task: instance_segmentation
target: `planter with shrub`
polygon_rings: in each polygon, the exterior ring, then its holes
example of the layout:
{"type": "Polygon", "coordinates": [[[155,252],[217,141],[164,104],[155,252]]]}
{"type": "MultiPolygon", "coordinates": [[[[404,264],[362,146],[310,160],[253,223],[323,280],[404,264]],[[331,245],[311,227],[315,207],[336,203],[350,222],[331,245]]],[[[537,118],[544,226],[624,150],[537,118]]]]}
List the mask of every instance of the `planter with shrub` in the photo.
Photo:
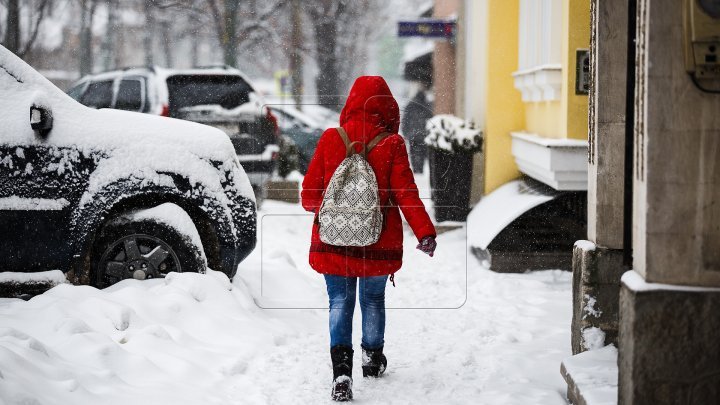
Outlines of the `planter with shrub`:
{"type": "Polygon", "coordinates": [[[448,221],[465,221],[469,212],[469,208],[474,154],[482,150],[482,133],[473,123],[451,115],[438,115],[427,121],[426,128],[428,132],[425,142],[429,147],[429,152],[431,195],[435,206],[435,218],[437,222],[448,221]]]}

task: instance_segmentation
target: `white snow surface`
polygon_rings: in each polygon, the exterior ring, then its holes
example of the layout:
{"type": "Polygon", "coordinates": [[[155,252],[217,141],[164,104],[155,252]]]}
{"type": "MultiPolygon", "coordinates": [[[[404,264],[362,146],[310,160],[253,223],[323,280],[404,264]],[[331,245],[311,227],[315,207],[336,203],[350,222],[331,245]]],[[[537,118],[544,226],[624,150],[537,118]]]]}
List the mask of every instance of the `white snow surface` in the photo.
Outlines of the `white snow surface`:
{"type": "Polygon", "coordinates": [[[613,405],[617,404],[618,375],[617,358],[617,350],[612,344],[598,349],[588,351],[566,358],[562,362],[566,370],[580,390],[588,405],[613,405]]]}
{"type": "Polygon", "coordinates": [[[183,236],[192,242],[204,256],[204,251],[201,239],[197,230],[191,218],[186,211],[177,205],[172,203],[164,203],[152,208],[139,210],[131,212],[121,217],[123,219],[127,219],[133,221],[152,220],[169,226],[176,230],[183,236]]]}
{"type": "MultiPolygon", "coordinates": [[[[208,274],[174,273],[162,280],[126,280],[103,291],[85,286],[61,285],[27,302],[15,299],[0,299],[0,403],[84,404],[286,404],[330,404],[331,372],[327,323],[327,301],[324,279],[307,265],[311,218],[299,205],[266,200],[260,212],[257,249],[241,264],[232,283],[221,273],[208,270],[208,274]]],[[[381,379],[363,379],[360,364],[360,310],[356,305],[354,324],[355,367],[353,371],[355,403],[377,404],[453,403],[462,404],[566,404],[566,385],[558,371],[561,360],[570,356],[571,273],[559,270],[532,272],[524,274],[497,274],[482,267],[467,252],[466,228],[439,234],[436,255],[432,259],[415,250],[416,240],[406,228],[404,266],[396,275],[395,289],[388,282],[385,350],[389,368],[381,379]]]]}
{"type": "Polygon", "coordinates": [[[590,251],[594,251],[596,250],[596,246],[593,242],[586,240],[579,240],[574,243],[574,247],[576,247],[588,252],[590,251]]]}
{"type": "Polygon", "coordinates": [[[405,63],[411,62],[420,57],[428,54],[434,52],[434,41],[430,39],[422,38],[408,38],[404,40],[402,62],[405,63]]]}
{"type": "Polygon", "coordinates": [[[702,292],[720,292],[720,288],[710,287],[685,286],[683,285],[674,285],[659,283],[648,283],[640,274],[633,270],[631,270],[624,273],[621,278],[621,283],[626,285],[630,289],[637,292],[648,291],[656,291],[660,290],[667,291],[702,292]]]}
{"type": "Polygon", "coordinates": [[[514,220],[527,211],[535,207],[553,199],[553,197],[535,192],[527,188],[522,181],[516,180],[505,184],[486,196],[477,203],[468,216],[468,246],[478,247],[485,250],[495,237],[508,225],[514,220]]]}
{"type": "Polygon", "coordinates": [[[24,198],[16,196],[12,196],[8,197],[4,197],[0,198],[0,210],[63,210],[69,203],[65,198],[57,199],[29,198],[24,198]]]}
{"type": "Polygon", "coordinates": [[[596,298],[585,293],[584,297],[586,304],[583,309],[583,319],[587,319],[587,316],[592,316],[598,319],[602,314],[602,310],[596,308],[597,302],[596,298]]]}
{"type": "Polygon", "coordinates": [[[596,350],[602,348],[604,345],[605,337],[605,333],[600,329],[596,327],[590,327],[582,329],[582,336],[583,346],[588,350],[596,350]]]}
{"type": "Polygon", "coordinates": [[[49,270],[51,271],[35,272],[30,273],[20,272],[0,272],[0,283],[43,283],[60,284],[68,282],[64,273],[59,270],[49,270]]]}
{"type": "Polygon", "coordinates": [[[480,147],[482,140],[482,132],[476,128],[474,123],[452,115],[446,114],[442,114],[434,116],[426,122],[426,127],[428,134],[425,138],[425,143],[431,147],[456,153],[459,148],[465,150],[480,147]]]}

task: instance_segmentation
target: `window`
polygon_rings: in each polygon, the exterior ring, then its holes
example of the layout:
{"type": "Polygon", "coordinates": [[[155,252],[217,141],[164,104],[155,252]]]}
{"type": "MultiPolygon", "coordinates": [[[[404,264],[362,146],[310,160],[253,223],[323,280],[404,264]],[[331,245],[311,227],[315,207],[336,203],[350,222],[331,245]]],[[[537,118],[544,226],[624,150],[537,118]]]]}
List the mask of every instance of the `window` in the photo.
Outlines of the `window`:
{"type": "Polygon", "coordinates": [[[516,88],[522,91],[523,101],[536,101],[559,100],[561,89],[562,15],[562,0],[521,0],[520,5],[519,30],[519,63],[518,70],[514,75],[516,88]]]}
{"type": "Polygon", "coordinates": [[[87,85],[87,82],[84,82],[77,85],[68,91],[67,94],[72,98],[78,101],[82,95],[87,85]]]}
{"type": "Polygon", "coordinates": [[[184,108],[208,105],[217,106],[230,110],[250,101],[249,94],[252,90],[249,84],[239,76],[231,75],[174,75],[166,79],[169,93],[169,100],[170,116],[175,117],[182,115],[184,108]]]}
{"type": "Polygon", "coordinates": [[[81,103],[89,107],[98,108],[110,108],[112,103],[113,89],[113,81],[111,80],[96,82],[90,84],[80,100],[81,103]]]}
{"type": "Polygon", "coordinates": [[[144,84],[141,79],[137,78],[131,79],[123,79],[120,83],[114,108],[122,110],[140,112],[143,108],[143,96],[144,84]]]}

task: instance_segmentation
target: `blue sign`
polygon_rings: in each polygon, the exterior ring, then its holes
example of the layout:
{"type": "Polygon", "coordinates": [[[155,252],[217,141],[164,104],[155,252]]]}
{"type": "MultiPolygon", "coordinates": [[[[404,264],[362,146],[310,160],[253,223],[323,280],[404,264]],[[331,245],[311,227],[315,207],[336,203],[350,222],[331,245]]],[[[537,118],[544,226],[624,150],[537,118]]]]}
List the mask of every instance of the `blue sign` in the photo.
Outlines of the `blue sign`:
{"type": "Polygon", "coordinates": [[[409,21],[398,21],[398,37],[414,37],[437,38],[453,38],[455,34],[456,21],[452,20],[421,19],[423,20],[409,21]]]}

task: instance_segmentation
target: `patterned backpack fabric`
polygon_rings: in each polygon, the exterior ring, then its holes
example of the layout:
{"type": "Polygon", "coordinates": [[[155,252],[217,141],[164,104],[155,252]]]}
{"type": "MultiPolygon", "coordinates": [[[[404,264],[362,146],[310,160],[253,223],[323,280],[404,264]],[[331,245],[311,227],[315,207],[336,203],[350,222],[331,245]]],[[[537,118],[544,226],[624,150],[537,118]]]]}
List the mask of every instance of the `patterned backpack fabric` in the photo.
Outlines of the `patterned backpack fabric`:
{"type": "Polygon", "coordinates": [[[383,219],[383,212],[380,206],[378,186],[375,174],[366,157],[372,148],[390,134],[384,133],[378,135],[366,145],[359,142],[351,142],[343,128],[336,128],[346,147],[346,157],[337,168],[333,174],[324,194],[318,217],[319,225],[319,234],[321,241],[327,244],[338,246],[367,246],[377,242],[382,231],[383,219]],[[355,143],[363,146],[362,153],[357,153],[354,148],[355,143]]]}

